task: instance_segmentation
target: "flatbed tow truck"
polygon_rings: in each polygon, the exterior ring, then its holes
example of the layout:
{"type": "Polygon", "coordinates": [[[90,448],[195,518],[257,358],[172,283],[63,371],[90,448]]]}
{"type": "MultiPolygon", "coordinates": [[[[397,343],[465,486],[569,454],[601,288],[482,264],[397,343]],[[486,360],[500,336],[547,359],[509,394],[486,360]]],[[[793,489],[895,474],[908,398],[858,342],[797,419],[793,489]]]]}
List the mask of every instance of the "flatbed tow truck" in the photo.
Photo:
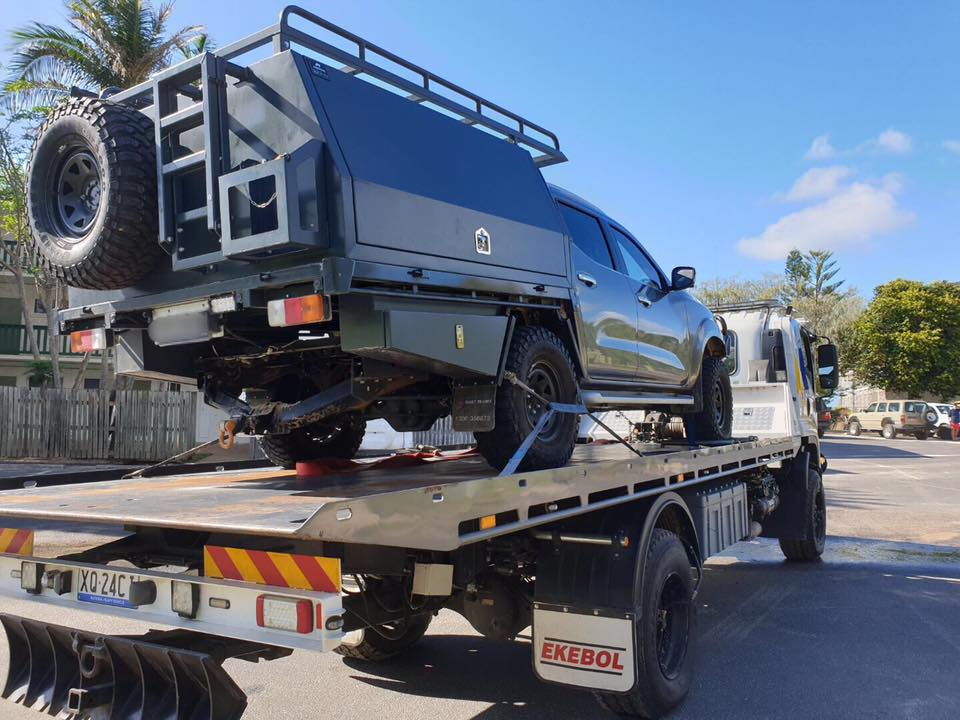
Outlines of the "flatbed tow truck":
{"type": "MultiPolygon", "coordinates": [[[[55,521],[66,529],[92,523],[115,526],[127,536],[62,557],[38,557],[30,530],[0,530],[0,596],[142,621],[164,627],[139,636],[108,636],[0,612],[10,649],[10,666],[0,696],[50,714],[94,718],[240,718],[247,697],[220,666],[225,659],[270,660],[297,650],[331,651],[366,660],[387,660],[419,640],[440,608],[454,609],[488,638],[509,639],[533,625],[533,669],[543,681],[591,689],[603,705],[625,717],[657,717],[684,698],[693,676],[695,600],[706,558],[758,533],[779,539],[787,559],[815,562],[823,551],[826,527],[813,389],[836,381],[836,352],[831,344],[820,345],[785,308],[764,304],[723,309],[735,398],[734,432],[749,428],[751,437],[707,445],[670,436],[668,418],[636,425],[639,441],[579,445],[568,467],[533,472],[493,471],[475,452],[418,452],[357,461],[330,460],[293,469],[244,470],[118,480],[0,492],[0,523],[22,528],[32,521],[55,521]]],[[[554,411],[585,412],[583,407],[553,407],[554,411]]]]}

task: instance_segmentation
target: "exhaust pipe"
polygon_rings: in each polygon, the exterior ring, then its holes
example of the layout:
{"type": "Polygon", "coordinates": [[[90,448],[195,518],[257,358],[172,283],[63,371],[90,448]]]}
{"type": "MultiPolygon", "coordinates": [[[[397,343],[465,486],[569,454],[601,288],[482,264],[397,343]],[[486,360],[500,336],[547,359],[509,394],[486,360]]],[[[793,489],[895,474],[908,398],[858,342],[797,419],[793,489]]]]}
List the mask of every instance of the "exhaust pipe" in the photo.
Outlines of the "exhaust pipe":
{"type": "Polygon", "coordinates": [[[238,720],[247,706],[247,697],[223,669],[221,663],[228,657],[275,657],[289,652],[278,648],[223,639],[187,631],[153,632],[143,636],[104,636],[0,613],[0,623],[5,631],[9,648],[9,668],[0,697],[53,716],[63,713],[88,720],[118,720],[132,718],[143,720],[238,720]]]}

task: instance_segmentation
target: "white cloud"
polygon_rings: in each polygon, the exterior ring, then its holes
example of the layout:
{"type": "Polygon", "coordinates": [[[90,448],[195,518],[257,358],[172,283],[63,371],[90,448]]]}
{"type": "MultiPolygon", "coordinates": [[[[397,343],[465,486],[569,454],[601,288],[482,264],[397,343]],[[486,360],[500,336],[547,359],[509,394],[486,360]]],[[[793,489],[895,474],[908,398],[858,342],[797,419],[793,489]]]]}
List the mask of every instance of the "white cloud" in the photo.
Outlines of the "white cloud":
{"type": "Polygon", "coordinates": [[[842,188],[842,182],[853,175],[855,171],[849,167],[841,165],[811,168],[795,181],[792,187],[784,197],[786,201],[795,202],[834,195],[842,188]]]}
{"type": "Polygon", "coordinates": [[[960,140],[945,140],[942,144],[945,149],[953,153],[960,154],[960,140]]]}
{"type": "Polygon", "coordinates": [[[912,138],[907,134],[889,127],[879,135],[874,142],[877,147],[883,150],[899,154],[903,154],[911,152],[913,147],[912,138]]]}
{"type": "Polygon", "coordinates": [[[902,188],[902,177],[891,173],[877,181],[856,182],[834,188],[832,195],[819,203],[788,214],[766,227],[760,235],[740,240],[736,248],[741,254],[763,260],[782,260],[794,247],[803,251],[815,249],[835,250],[866,242],[872,237],[892,232],[910,223],[914,215],[898,207],[896,196],[902,188]]]}
{"type": "Polygon", "coordinates": [[[831,145],[828,134],[824,134],[817,137],[813,140],[811,145],[804,157],[809,160],[822,160],[832,158],[836,153],[835,148],[831,145]]]}

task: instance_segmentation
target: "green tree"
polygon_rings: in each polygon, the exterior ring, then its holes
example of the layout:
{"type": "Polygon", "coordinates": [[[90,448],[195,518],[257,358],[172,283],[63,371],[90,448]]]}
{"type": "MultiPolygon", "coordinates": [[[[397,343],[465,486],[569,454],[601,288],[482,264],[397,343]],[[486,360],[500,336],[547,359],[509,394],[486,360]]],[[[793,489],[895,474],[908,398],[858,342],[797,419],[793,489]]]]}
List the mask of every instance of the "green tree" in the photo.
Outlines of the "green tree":
{"type": "Polygon", "coordinates": [[[806,259],[810,268],[811,284],[810,290],[815,298],[820,298],[831,295],[836,294],[845,281],[830,282],[839,274],[839,269],[831,251],[813,250],[807,254],[806,259]]]}
{"type": "Polygon", "coordinates": [[[173,8],[172,2],[154,8],[148,0],[65,0],[68,27],[35,22],[12,31],[10,36],[15,48],[9,67],[11,74],[5,90],[26,106],[52,106],[74,86],[96,91],[108,87],[128,87],[147,80],[152,73],[166,66],[175,52],[185,54],[192,52],[202,32],[202,25],[187,26],[168,34],[167,27],[173,8]]]}
{"type": "Polygon", "coordinates": [[[811,270],[810,263],[807,257],[797,249],[792,249],[787,257],[785,266],[783,290],[782,296],[788,302],[792,302],[799,298],[803,297],[808,293],[810,288],[811,270]]]}
{"type": "Polygon", "coordinates": [[[960,283],[942,281],[929,284],[914,281],[896,280],[876,288],[873,300],[852,327],[845,362],[857,380],[874,386],[915,396],[930,393],[945,400],[960,395],[960,283]]]}
{"type": "Polygon", "coordinates": [[[849,327],[863,310],[863,303],[856,291],[850,288],[840,291],[845,281],[836,279],[841,271],[831,251],[813,250],[806,254],[794,249],[787,257],[784,273],[784,290],[780,299],[786,304],[793,305],[798,315],[802,317],[813,332],[842,343],[841,338],[846,335],[849,327]]]}

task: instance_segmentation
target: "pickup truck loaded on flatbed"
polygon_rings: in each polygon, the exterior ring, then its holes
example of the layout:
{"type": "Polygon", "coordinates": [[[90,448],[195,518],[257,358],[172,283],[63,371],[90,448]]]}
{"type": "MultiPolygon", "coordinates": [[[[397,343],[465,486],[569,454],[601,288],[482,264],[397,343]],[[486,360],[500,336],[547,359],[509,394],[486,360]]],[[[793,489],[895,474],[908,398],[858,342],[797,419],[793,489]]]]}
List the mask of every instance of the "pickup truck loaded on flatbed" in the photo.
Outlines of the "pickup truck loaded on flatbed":
{"type": "Polygon", "coordinates": [[[276,26],[158,74],[150,83],[101,99],[74,100],[40,133],[31,177],[54,201],[31,189],[36,206],[38,241],[52,267],[81,289],[61,320],[81,348],[114,343],[121,369],[153,377],[199,377],[209,401],[230,409],[240,430],[265,435],[273,457],[298,467],[138,478],[0,492],[0,581],[0,596],[89,611],[165,626],[140,636],[110,636],[0,611],[11,656],[1,696],[48,713],[91,718],[238,718],[247,699],[220,665],[228,658],[272,660],[296,650],[331,651],[368,661],[388,660],[418,641],[441,608],[461,613],[485,637],[508,640],[532,625],[534,671],[545,681],[591,689],[603,705],[626,717],[655,718],[681,701],[692,683],[696,592],[706,558],[758,533],[778,539],[787,559],[813,562],[824,550],[826,519],[815,411],[816,389],[836,386],[836,349],[807,332],[788,309],[766,305],[723,308],[718,321],[687,294],[693,271],[679,268],[670,282],[625,231],[588,204],[544,184],[537,167],[563,158],[548,132],[298,8],[286,8],[276,26]],[[366,417],[384,417],[399,427],[424,427],[449,411],[459,425],[477,430],[478,450],[350,460],[366,417]],[[53,558],[34,550],[33,521],[111,525],[127,533],[119,539],[53,558]],[[577,419],[598,408],[660,408],[632,426],[628,441],[575,445],[577,419]],[[155,132],[159,208],[141,191],[139,216],[115,199],[151,185],[121,158],[151,159],[140,126],[155,132]],[[123,236],[134,222],[146,256],[154,211],[171,268],[158,269],[123,236]],[[356,44],[353,55],[295,28],[303,21],[356,44]],[[374,55],[420,74],[416,85],[370,63],[374,55]],[[276,53],[245,68],[233,60],[268,42],[276,53]],[[358,80],[360,74],[404,90],[405,98],[358,80]],[[59,150],[44,147],[44,134],[59,137],[59,150]],[[309,336],[287,329],[307,318],[309,336]]]}

